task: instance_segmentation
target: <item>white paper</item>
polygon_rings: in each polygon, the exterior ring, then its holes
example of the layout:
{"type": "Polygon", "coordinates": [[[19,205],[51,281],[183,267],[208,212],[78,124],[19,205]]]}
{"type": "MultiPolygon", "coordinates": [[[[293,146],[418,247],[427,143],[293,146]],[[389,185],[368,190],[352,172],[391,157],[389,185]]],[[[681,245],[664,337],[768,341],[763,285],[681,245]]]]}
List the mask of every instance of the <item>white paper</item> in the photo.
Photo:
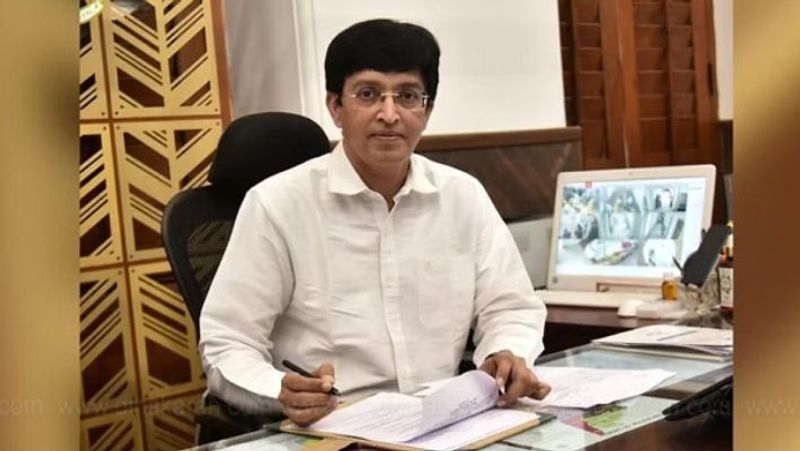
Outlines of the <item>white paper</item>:
{"type": "Polygon", "coordinates": [[[415,396],[418,397],[425,397],[429,395],[454,379],[456,377],[449,377],[451,378],[446,378],[428,382],[420,384],[424,388],[412,394],[415,396]]]}
{"type": "Polygon", "coordinates": [[[366,399],[336,410],[321,420],[309,426],[310,430],[360,437],[375,441],[383,441],[400,442],[409,440],[421,435],[423,413],[422,400],[417,398],[397,393],[379,393],[366,399]]]}
{"type": "Polygon", "coordinates": [[[495,380],[484,371],[471,371],[449,381],[425,398],[393,393],[380,393],[371,397],[335,411],[321,420],[309,426],[310,430],[364,438],[368,440],[395,443],[403,443],[427,449],[453,449],[487,436],[537,418],[537,414],[495,408],[498,392],[495,380]]]}
{"type": "Polygon", "coordinates": [[[535,405],[585,409],[600,404],[606,404],[640,395],[652,389],[676,373],[659,369],[639,370],[624,370],[570,367],[559,367],[542,366],[534,368],[538,378],[550,384],[552,388],[551,392],[542,401],[522,400],[523,403],[535,405]]]}
{"type": "Polygon", "coordinates": [[[593,340],[594,342],[608,344],[635,345],[660,346],[678,346],[690,348],[709,348],[732,349],[733,345],[733,331],[729,329],[720,329],[664,324],[666,325],[657,325],[645,326],[609,336],[593,340]]]}
{"type": "Polygon", "coordinates": [[[537,418],[536,414],[519,410],[494,408],[478,414],[443,428],[436,430],[404,444],[427,450],[439,450],[462,449],[467,445],[489,436],[499,433],[537,418]]]}

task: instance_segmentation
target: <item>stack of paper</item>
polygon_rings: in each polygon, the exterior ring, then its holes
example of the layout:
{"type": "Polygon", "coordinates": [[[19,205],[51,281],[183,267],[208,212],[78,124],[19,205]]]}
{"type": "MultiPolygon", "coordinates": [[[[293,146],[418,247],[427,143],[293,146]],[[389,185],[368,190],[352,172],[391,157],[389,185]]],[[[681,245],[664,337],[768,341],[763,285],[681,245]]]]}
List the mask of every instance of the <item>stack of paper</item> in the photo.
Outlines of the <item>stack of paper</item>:
{"type": "Polygon", "coordinates": [[[498,390],[495,380],[484,371],[471,371],[451,380],[424,398],[394,393],[381,393],[337,410],[307,428],[296,428],[283,429],[292,432],[317,433],[358,438],[382,445],[401,445],[393,449],[417,449],[438,450],[463,449],[474,443],[490,443],[538,424],[539,416],[534,413],[516,410],[495,408],[498,396],[498,390]]]}
{"type": "Polygon", "coordinates": [[[549,383],[553,390],[541,401],[522,400],[524,403],[537,404],[543,406],[586,409],[601,404],[607,404],[640,395],[652,389],[675,374],[674,372],[658,369],[639,370],[586,368],[578,367],[561,367],[539,366],[534,369],[538,378],[549,383]]]}
{"type": "Polygon", "coordinates": [[[679,349],[722,356],[731,356],[733,352],[733,331],[729,329],[720,329],[675,325],[652,325],[593,340],[593,342],[611,346],[658,349],[679,349]]]}

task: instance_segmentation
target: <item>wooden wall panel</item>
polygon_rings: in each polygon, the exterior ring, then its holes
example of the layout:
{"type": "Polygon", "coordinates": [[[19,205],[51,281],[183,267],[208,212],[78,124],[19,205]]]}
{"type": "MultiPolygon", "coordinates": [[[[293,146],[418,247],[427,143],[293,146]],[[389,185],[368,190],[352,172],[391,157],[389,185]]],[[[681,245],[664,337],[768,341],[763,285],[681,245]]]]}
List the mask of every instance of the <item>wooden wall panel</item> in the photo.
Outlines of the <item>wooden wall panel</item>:
{"type": "Polygon", "coordinates": [[[109,124],[81,124],[80,129],[79,205],[80,262],[81,268],[122,262],[122,237],[119,219],[120,215],[116,185],[115,165],[112,150],[110,128],[109,124]]]}
{"type": "Polygon", "coordinates": [[[79,95],[80,120],[108,119],[106,78],[103,63],[102,42],[100,28],[100,16],[97,16],[90,21],[81,25],[79,55],[80,80],[79,95]]]}
{"type": "Polygon", "coordinates": [[[124,272],[121,267],[97,271],[83,271],[80,276],[80,327],[81,331],[80,350],[83,414],[97,414],[120,408],[135,406],[138,400],[138,384],[136,379],[132,332],[132,326],[124,272]]]}
{"type": "Polygon", "coordinates": [[[143,406],[145,428],[148,432],[146,436],[147,440],[147,449],[151,451],[170,451],[187,448],[193,446],[195,433],[195,413],[202,404],[202,393],[197,393],[189,395],[170,399],[166,401],[151,405],[143,406]]]}
{"type": "Polygon", "coordinates": [[[160,232],[163,209],[172,196],[180,190],[201,186],[206,182],[217,143],[221,134],[221,120],[190,120],[147,122],[130,122],[118,123],[114,127],[118,166],[127,259],[137,261],[164,257],[160,232]]]}
{"type": "Polygon", "coordinates": [[[577,126],[563,129],[473,134],[423,138],[419,146],[419,153],[434,160],[460,169],[474,176],[481,182],[503,218],[509,220],[552,214],[554,204],[557,173],[582,169],[581,132],[577,126]]]}
{"type": "Polygon", "coordinates": [[[142,422],[137,408],[108,414],[82,420],[81,435],[81,449],[89,451],[145,451],[142,429],[142,422]]]}
{"type": "Polygon", "coordinates": [[[148,5],[131,14],[123,16],[115,13],[113,7],[103,14],[112,110],[112,118],[167,116],[217,115],[220,111],[219,85],[217,77],[217,63],[210,2],[182,0],[166,1],[148,0],[148,5]]]}
{"type": "Polygon", "coordinates": [[[196,334],[165,258],[160,237],[161,218],[165,205],[176,192],[205,184],[218,139],[230,114],[220,0],[146,0],[142,2],[102,2],[102,13],[81,27],[80,58],[80,163],[81,353],[83,392],[81,449],[86,450],[154,450],[183,449],[194,444],[194,409],[205,386],[196,347],[196,334]],[[182,410],[176,407],[176,399],[181,399],[182,410]]]}
{"type": "Polygon", "coordinates": [[[196,348],[197,337],[192,320],[187,311],[168,263],[164,261],[130,267],[129,272],[137,353],[143,400],[151,400],[203,389],[206,385],[196,348]]]}

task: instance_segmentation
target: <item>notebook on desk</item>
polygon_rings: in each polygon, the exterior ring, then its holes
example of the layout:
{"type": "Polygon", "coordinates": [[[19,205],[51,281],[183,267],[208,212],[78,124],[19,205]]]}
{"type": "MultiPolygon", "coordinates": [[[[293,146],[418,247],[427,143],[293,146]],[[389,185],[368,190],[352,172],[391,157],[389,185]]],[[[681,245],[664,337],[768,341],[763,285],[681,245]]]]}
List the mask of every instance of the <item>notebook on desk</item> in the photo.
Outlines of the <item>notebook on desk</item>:
{"type": "Polygon", "coordinates": [[[715,181],[715,167],[711,165],[694,165],[570,172],[562,172],[557,179],[546,289],[536,291],[546,304],[616,308],[628,299],[652,300],[660,298],[660,284],[665,274],[680,275],[674,261],[682,263],[700,244],[703,230],[708,228],[711,221],[715,181]]]}

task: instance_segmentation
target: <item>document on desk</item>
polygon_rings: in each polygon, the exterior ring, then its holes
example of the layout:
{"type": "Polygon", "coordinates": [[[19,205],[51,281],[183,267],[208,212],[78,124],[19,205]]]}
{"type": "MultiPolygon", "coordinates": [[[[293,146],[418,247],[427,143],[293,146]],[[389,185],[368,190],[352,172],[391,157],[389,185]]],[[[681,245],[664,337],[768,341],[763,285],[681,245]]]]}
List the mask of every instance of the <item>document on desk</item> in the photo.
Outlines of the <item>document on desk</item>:
{"type": "Polygon", "coordinates": [[[593,340],[596,343],[621,347],[677,348],[723,356],[731,355],[733,351],[733,331],[729,329],[721,329],[663,324],[646,326],[593,340]]]}
{"type": "Polygon", "coordinates": [[[394,393],[381,393],[337,410],[321,420],[309,426],[307,430],[355,437],[371,441],[396,444],[425,449],[438,450],[457,449],[504,431],[529,423],[534,426],[539,415],[531,412],[495,408],[499,392],[494,379],[485,372],[476,370],[457,377],[424,398],[394,393]]]}
{"type": "Polygon", "coordinates": [[[538,366],[534,370],[538,378],[550,384],[552,388],[551,392],[541,401],[535,401],[526,399],[520,402],[534,405],[586,409],[596,405],[605,404],[638,396],[652,389],[676,373],[659,369],[635,370],[600,369],[595,368],[538,366]]]}

